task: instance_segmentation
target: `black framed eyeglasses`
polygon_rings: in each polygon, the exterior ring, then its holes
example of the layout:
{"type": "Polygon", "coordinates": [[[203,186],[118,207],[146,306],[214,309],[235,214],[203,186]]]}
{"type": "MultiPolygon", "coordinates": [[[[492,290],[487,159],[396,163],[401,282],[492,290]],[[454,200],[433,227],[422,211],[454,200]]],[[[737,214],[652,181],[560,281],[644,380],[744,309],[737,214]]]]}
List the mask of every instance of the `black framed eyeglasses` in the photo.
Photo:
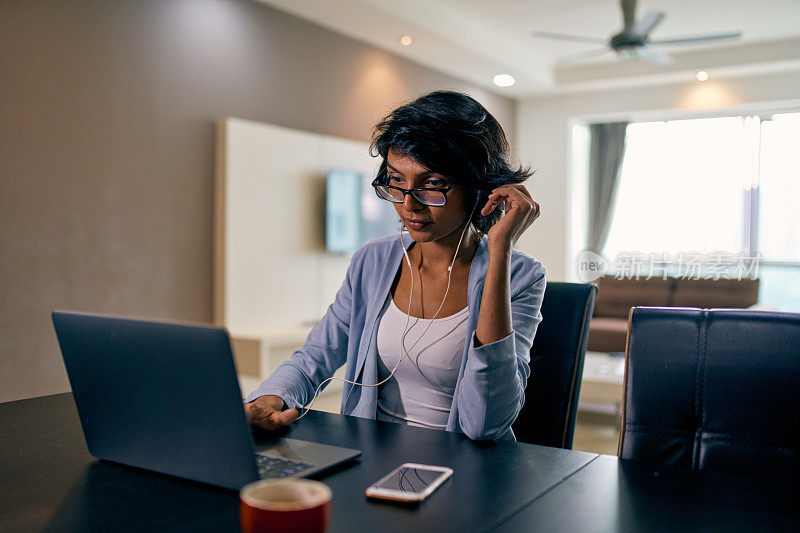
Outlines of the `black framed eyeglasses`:
{"type": "Polygon", "coordinates": [[[411,194],[413,198],[422,204],[429,206],[442,206],[446,204],[448,192],[455,187],[455,183],[445,188],[425,188],[405,189],[382,183],[376,178],[372,183],[377,195],[383,199],[395,203],[403,203],[407,194],[411,194]]]}

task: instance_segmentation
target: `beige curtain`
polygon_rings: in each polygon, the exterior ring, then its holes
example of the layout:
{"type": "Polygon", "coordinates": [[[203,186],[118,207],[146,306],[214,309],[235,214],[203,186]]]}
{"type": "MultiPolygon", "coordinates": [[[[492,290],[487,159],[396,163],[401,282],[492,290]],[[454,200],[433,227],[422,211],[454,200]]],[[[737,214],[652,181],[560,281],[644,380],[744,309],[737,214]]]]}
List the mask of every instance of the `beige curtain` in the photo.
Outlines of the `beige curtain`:
{"type": "Polygon", "coordinates": [[[589,180],[589,206],[588,249],[600,253],[607,239],[613,217],[615,195],[625,150],[625,146],[627,122],[593,124],[589,125],[591,138],[589,180]]]}

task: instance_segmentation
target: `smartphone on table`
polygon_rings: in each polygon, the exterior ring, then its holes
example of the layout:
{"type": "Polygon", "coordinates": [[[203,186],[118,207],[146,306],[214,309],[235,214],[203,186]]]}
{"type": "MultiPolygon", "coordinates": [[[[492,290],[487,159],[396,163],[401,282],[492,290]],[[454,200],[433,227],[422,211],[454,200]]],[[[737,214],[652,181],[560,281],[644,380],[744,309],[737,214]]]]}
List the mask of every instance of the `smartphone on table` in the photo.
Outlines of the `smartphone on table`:
{"type": "Polygon", "coordinates": [[[404,502],[420,502],[428,496],[453,474],[453,470],[447,467],[427,465],[412,463],[405,463],[397,468],[369,487],[365,491],[367,497],[404,502]]]}

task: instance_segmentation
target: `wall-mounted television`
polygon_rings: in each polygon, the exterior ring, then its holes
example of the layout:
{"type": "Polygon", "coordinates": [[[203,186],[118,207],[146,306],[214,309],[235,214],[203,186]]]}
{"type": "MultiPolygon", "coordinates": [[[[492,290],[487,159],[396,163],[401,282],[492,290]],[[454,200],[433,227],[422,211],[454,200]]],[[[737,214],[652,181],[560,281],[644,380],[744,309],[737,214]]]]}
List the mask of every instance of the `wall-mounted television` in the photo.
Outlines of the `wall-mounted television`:
{"type": "Polygon", "coordinates": [[[373,177],[351,170],[337,170],[328,170],[326,180],[326,194],[325,231],[327,251],[334,253],[352,253],[368,241],[398,232],[400,227],[395,209],[391,203],[379,198],[371,185],[373,177]]]}

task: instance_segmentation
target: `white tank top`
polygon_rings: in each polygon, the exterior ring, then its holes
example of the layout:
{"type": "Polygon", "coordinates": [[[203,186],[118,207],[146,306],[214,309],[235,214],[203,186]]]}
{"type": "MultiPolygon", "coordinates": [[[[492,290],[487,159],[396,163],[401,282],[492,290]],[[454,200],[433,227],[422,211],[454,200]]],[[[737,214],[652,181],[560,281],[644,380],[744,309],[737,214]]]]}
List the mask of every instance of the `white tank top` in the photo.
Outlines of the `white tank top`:
{"type": "Polygon", "coordinates": [[[378,373],[380,381],[388,377],[401,355],[400,341],[408,318],[408,328],[405,337],[405,347],[408,353],[391,379],[379,387],[377,419],[436,429],[445,430],[452,403],[454,390],[462,360],[467,330],[468,308],[448,317],[433,320],[410,317],[396,305],[390,295],[380,318],[377,342],[379,356],[378,373]]]}

